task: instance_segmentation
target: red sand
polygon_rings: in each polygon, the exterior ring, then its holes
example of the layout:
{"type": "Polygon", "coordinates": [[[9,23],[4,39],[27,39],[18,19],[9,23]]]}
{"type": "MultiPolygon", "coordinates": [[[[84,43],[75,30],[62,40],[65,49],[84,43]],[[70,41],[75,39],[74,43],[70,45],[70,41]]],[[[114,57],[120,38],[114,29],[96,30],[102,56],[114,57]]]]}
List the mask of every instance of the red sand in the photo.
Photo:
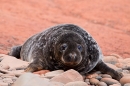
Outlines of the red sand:
{"type": "Polygon", "coordinates": [[[130,0],[78,0],[1,0],[0,3],[0,53],[7,53],[12,46],[18,45],[24,43],[25,40],[34,34],[42,31],[49,27],[59,24],[66,23],[71,23],[76,24],[82,27],[92,35],[96,40],[101,47],[102,50],[104,55],[109,55],[113,53],[119,54],[125,58],[130,57],[130,0]]]}

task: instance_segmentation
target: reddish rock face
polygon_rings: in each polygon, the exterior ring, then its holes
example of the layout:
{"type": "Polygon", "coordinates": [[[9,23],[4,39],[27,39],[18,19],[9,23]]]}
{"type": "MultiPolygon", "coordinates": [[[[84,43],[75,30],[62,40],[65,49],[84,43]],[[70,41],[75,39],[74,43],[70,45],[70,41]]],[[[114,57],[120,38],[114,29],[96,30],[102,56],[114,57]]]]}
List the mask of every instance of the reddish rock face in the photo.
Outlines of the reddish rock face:
{"type": "Polygon", "coordinates": [[[19,0],[12,0],[14,1],[6,0],[2,0],[0,4],[0,53],[7,53],[10,47],[24,43],[25,40],[34,34],[44,30],[49,27],[59,24],[64,23],[71,23],[76,24],[82,27],[90,33],[95,39],[101,47],[102,50],[105,55],[108,55],[112,53],[116,53],[124,57],[124,58],[129,57],[130,57],[130,23],[129,25],[130,19],[130,9],[129,0],[99,0],[90,1],[88,0],[58,0],[45,0],[38,2],[40,1],[35,0],[31,1],[19,0]]]}

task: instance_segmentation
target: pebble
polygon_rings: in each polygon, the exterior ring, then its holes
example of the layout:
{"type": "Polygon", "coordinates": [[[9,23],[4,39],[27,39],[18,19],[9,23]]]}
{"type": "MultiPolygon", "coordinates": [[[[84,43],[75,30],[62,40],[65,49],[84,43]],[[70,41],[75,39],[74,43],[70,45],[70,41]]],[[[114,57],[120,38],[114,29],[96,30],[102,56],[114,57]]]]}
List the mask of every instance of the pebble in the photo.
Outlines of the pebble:
{"type": "Polygon", "coordinates": [[[16,77],[12,77],[12,81],[14,82],[19,78],[16,77]]]}
{"type": "Polygon", "coordinates": [[[124,71],[120,68],[117,68],[116,71],[118,72],[122,72],[124,71]]]}
{"type": "MultiPolygon", "coordinates": [[[[117,62],[117,59],[116,61],[114,56],[114,61],[112,58],[111,58],[113,62],[106,63],[108,66],[114,69],[119,72],[122,72],[124,76],[125,77],[121,78],[120,82],[119,82],[116,80],[112,79],[112,77],[111,76],[107,74],[103,74],[99,71],[92,73],[88,74],[86,77],[85,82],[83,81],[83,77],[76,71],[72,69],[69,70],[64,72],[63,70],[57,70],[49,72],[45,73],[47,74],[41,75],[30,73],[25,73],[25,75],[24,76],[24,71],[25,65],[22,65],[24,64],[18,66],[10,65],[12,63],[4,64],[4,60],[5,61],[9,62],[5,56],[7,56],[8,55],[4,55],[2,56],[3,60],[0,62],[0,86],[11,86],[13,85],[9,85],[13,83],[15,84],[12,86],[26,86],[22,84],[26,84],[28,86],[42,86],[44,84],[46,86],[108,86],[121,86],[121,84],[125,86],[130,86],[130,59],[121,59],[119,58],[117,62]],[[4,57],[6,58],[3,58],[4,57]],[[2,62],[2,65],[1,63],[2,62]],[[31,82],[28,82],[29,81],[31,82]]],[[[16,57],[15,60],[16,62],[16,57]]],[[[1,57],[1,53],[0,55],[1,57]]]]}
{"type": "Polygon", "coordinates": [[[8,74],[9,72],[9,71],[2,68],[0,68],[0,72],[4,74],[8,74]]]}
{"type": "Polygon", "coordinates": [[[90,84],[89,79],[85,79],[85,82],[89,85],[90,84]]]}
{"type": "Polygon", "coordinates": [[[106,65],[115,70],[118,70],[119,68],[112,64],[108,63],[106,63],[106,65]]]}
{"type": "Polygon", "coordinates": [[[99,82],[100,81],[94,78],[92,78],[91,77],[90,82],[92,85],[97,85],[99,82]]]}
{"type": "Polygon", "coordinates": [[[63,83],[59,82],[50,82],[48,86],[65,86],[63,83]]]}
{"type": "MultiPolygon", "coordinates": [[[[6,55],[3,55],[3,59],[4,58],[0,63],[2,65],[8,65],[10,69],[15,69],[22,66],[26,66],[26,68],[29,64],[29,62],[23,61],[14,57],[6,55]],[[16,66],[16,64],[17,64],[17,65],[16,66]]],[[[0,55],[1,57],[1,53],[0,55]]]]}
{"type": "MultiPolygon", "coordinates": [[[[47,86],[50,84],[49,80],[50,79],[44,78],[44,79],[39,77],[39,76],[36,75],[32,73],[26,73],[22,75],[16,80],[16,81],[13,86],[44,86],[42,85],[47,86]]],[[[52,85],[50,85],[50,86],[51,86],[52,85]]]]}
{"type": "Polygon", "coordinates": [[[104,82],[100,82],[96,85],[101,86],[106,86],[108,85],[104,82]]]}
{"type": "Polygon", "coordinates": [[[94,73],[98,74],[101,74],[101,71],[97,71],[94,73]]]}
{"type": "Polygon", "coordinates": [[[106,74],[102,74],[102,76],[100,77],[105,78],[112,78],[110,75],[106,74]]]}
{"type": "Polygon", "coordinates": [[[82,81],[76,81],[74,82],[70,82],[64,85],[65,86],[90,86],[88,84],[82,81]]]}
{"type": "Polygon", "coordinates": [[[0,77],[0,81],[1,80],[4,78],[0,77]]]}
{"type": "Polygon", "coordinates": [[[17,70],[9,72],[9,74],[13,74],[18,77],[24,73],[24,70],[17,70]]]}
{"type": "Polygon", "coordinates": [[[59,75],[54,77],[51,79],[49,80],[51,81],[60,82],[65,84],[70,82],[77,81],[83,81],[83,77],[76,71],[72,69],[71,69],[67,71],[66,71],[63,73],[59,75]]]}
{"type": "Polygon", "coordinates": [[[45,73],[45,75],[41,75],[41,77],[51,78],[56,76],[64,72],[64,70],[58,70],[54,71],[45,73]]]}
{"type": "Polygon", "coordinates": [[[112,86],[122,86],[119,84],[112,84],[114,85],[109,85],[112,86]]]}
{"type": "Polygon", "coordinates": [[[125,68],[126,66],[126,64],[120,63],[116,63],[115,66],[117,66],[119,68],[125,68]]]}
{"type": "Polygon", "coordinates": [[[102,78],[101,81],[106,83],[108,85],[116,84],[119,83],[117,80],[109,78],[102,78]]]}
{"type": "Polygon", "coordinates": [[[115,70],[119,72],[122,72],[122,69],[115,66],[115,65],[108,63],[106,63],[106,65],[115,70]]]}
{"type": "Polygon", "coordinates": [[[10,73],[8,74],[4,74],[1,76],[15,76],[15,75],[10,73]]]}
{"type": "Polygon", "coordinates": [[[90,85],[90,82],[85,82],[89,85],[90,85]]]}
{"type": "Polygon", "coordinates": [[[127,83],[130,83],[130,76],[125,76],[120,79],[120,83],[123,85],[127,83]]]}
{"type": "Polygon", "coordinates": [[[128,74],[130,74],[130,72],[127,70],[123,70],[123,73],[128,74]]]}
{"type": "Polygon", "coordinates": [[[1,58],[0,56],[0,62],[5,58],[1,58]]]}
{"type": "Polygon", "coordinates": [[[120,59],[124,58],[119,55],[115,53],[111,53],[113,54],[110,54],[110,56],[114,56],[119,59],[120,59]]]}
{"type": "Polygon", "coordinates": [[[87,78],[91,79],[89,78],[94,78],[98,76],[98,74],[96,73],[92,73],[94,74],[89,74],[85,77],[87,78]]]}
{"type": "Polygon", "coordinates": [[[6,70],[10,68],[9,65],[6,64],[1,67],[6,70]]]}
{"type": "Polygon", "coordinates": [[[123,59],[123,62],[126,63],[130,63],[130,58],[127,58],[123,59]]]}
{"type": "Polygon", "coordinates": [[[51,79],[45,78],[40,78],[43,80],[49,82],[50,80],[51,79]]]}
{"type": "Polygon", "coordinates": [[[14,69],[19,70],[24,70],[27,66],[26,65],[22,65],[22,66],[17,67],[14,69]]]}
{"type": "Polygon", "coordinates": [[[89,79],[85,79],[85,82],[89,82],[89,79]]]}
{"type": "Polygon", "coordinates": [[[126,83],[126,84],[123,85],[125,86],[130,86],[130,83],[126,83]]]}
{"type": "Polygon", "coordinates": [[[121,68],[124,70],[129,70],[130,72],[130,65],[129,67],[121,68]]]}
{"type": "Polygon", "coordinates": [[[106,63],[115,64],[119,62],[117,58],[118,57],[112,56],[105,56],[103,59],[104,62],[106,63]]]}
{"type": "Polygon", "coordinates": [[[98,76],[94,78],[98,79],[99,81],[103,78],[101,76],[98,76]]]}
{"type": "Polygon", "coordinates": [[[123,76],[126,77],[130,77],[130,74],[127,74],[123,73],[123,76]]]}
{"type": "Polygon", "coordinates": [[[8,83],[13,83],[12,79],[10,78],[5,78],[4,77],[3,82],[8,83]]]}
{"type": "Polygon", "coordinates": [[[0,86],[8,86],[8,83],[0,82],[0,86]]]}
{"type": "Polygon", "coordinates": [[[5,75],[7,74],[3,75],[2,74],[1,78],[11,78],[15,76],[5,75]]]}

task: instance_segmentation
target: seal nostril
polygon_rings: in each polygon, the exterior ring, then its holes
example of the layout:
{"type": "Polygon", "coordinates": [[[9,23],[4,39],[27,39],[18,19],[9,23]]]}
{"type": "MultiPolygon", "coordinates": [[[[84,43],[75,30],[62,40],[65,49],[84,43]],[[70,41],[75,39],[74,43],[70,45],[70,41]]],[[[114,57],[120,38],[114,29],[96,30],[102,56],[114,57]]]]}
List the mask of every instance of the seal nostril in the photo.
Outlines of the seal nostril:
{"type": "Polygon", "coordinates": [[[71,60],[71,61],[75,61],[76,57],[76,56],[75,52],[74,54],[70,53],[69,56],[71,60]]]}
{"type": "Polygon", "coordinates": [[[66,56],[65,58],[64,56],[64,62],[67,63],[72,61],[70,60],[72,60],[70,56],[66,56]]]}

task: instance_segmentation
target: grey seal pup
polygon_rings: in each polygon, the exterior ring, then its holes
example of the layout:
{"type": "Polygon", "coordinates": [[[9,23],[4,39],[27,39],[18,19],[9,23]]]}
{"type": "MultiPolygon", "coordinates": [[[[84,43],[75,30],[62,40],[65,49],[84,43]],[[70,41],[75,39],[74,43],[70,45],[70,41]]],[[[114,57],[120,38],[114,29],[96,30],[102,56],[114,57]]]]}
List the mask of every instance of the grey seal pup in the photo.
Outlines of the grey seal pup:
{"type": "Polygon", "coordinates": [[[80,73],[80,74],[85,75],[87,74],[94,69],[110,75],[114,78],[114,79],[119,80],[122,78],[122,74],[109,67],[102,61],[103,55],[97,43],[89,33],[84,30],[80,27],[76,25],[72,24],[62,24],[60,25],[54,26],[44,31],[32,36],[21,46],[16,46],[12,48],[9,54],[9,55],[13,56],[17,58],[21,58],[22,60],[31,62],[27,68],[24,70],[27,72],[34,72],[40,70],[49,70],[51,71],[61,69],[66,70],[70,69],[74,69],[80,73]]]}

